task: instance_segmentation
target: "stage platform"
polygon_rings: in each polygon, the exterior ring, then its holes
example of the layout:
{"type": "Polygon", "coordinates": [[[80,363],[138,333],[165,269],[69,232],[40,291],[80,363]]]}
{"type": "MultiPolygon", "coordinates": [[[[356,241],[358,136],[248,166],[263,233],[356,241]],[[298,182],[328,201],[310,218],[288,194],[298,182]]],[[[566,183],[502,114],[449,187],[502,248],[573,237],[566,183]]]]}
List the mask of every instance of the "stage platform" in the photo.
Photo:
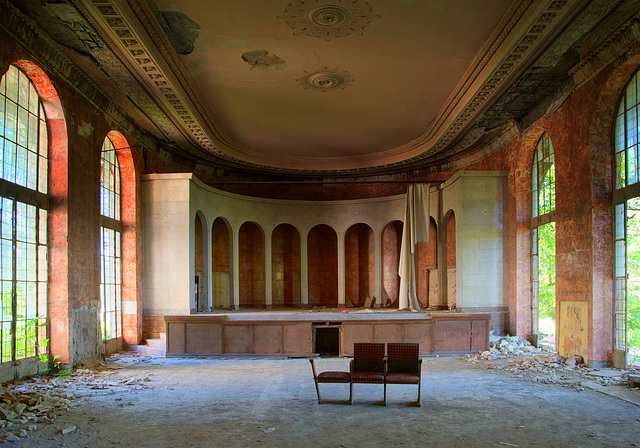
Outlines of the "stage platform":
{"type": "Polygon", "coordinates": [[[165,316],[167,356],[256,355],[277,355],[295,357],[326,355],[351,356],[354,342],[418,342],[422,355],[477,352],[488,349],[491,314],[450,312],[416,312],[392,310],[365,310],[342,312],[338,310],[278,310],[218,312],[165,316]]]}

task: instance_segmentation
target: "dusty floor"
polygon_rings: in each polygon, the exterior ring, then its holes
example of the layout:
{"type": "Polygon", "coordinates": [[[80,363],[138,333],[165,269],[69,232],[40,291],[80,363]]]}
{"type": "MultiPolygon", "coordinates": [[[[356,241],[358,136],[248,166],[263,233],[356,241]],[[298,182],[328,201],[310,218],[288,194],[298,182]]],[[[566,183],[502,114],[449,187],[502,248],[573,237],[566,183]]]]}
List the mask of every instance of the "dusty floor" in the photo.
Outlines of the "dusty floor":
{"type": "MultiPolygon", "coordinates": [[[[622,399],[596,391],[575,378],[562,385],[537,383],[535,375],[509,371],[503,363],[491,362],[477,363],[455,357],[425,358],[423,365],[423,391],[422,408],[412,407],[407,403],[415,399],[416,386],[389,386],[387,407],[380,406],[382,386],[356,384],[354,405],[332,404],[318,405],[309,362],[305,359],[171,359],[120,355],[109,365],[113,368],[75,386],[73,407],[63,411],[50,423],[38,423],[37,428],[10,445],[17,447],[222,447],[249,447],[312,446],[353,448],[369,446],[494,447],[640,447],[640,391],[620,385],[607,386],[608,391],[621,393],[622,399]],[[64,435],[56,432],[70,430],[64,435]]],[[[348,397],[348,385],[321,385],[324,397],[338,400],[348,397]]],[[[347,359],[317,359],[318,370],[347,369],[347,359]]]]}

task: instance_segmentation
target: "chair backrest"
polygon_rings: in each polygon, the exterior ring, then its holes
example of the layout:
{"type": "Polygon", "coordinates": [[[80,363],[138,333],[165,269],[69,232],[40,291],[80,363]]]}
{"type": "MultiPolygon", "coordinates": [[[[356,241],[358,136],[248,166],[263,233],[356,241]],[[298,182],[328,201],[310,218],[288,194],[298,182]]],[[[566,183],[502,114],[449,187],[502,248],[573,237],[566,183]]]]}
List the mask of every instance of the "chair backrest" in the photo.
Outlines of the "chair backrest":
{"type": "Polygon", "coordinates": [[[384,367],[385,343],[354,343],[354,361],[353,368],[354,372],[370,372],[384,374],[384,367]]]}
{"type": "Polygon", "coordinates": [[[419,373],[419,343],[389,343],[387,346],[387,373],[419,373]]]}

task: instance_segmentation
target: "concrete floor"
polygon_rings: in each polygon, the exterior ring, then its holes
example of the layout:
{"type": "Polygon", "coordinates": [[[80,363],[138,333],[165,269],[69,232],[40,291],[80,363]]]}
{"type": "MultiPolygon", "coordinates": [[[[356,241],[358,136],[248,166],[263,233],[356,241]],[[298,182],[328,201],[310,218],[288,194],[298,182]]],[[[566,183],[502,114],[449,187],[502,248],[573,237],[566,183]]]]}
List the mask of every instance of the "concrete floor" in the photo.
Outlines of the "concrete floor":
{"type": "MultiPolygon", "coordinates": [[[[139,390],[117,388],[114,392],[78,399],[78,405],[13,445],[17,447],[114,447],[254,447],[309,446],[345,448],[415,446],[446,447],[640,447],[640,406],[587,388],[582,391],[554,384],[534,383],[500,370],[489,370],[454,357],[426,358],[423,363],[422,408],[407,405],[415,398],[416,386],[389,385],[387,407],[380,406],[382,385],[356,385],[354,405],[318,404],[309,362],[305,359],[236,358],[232,359],[175,359],[123,356],[116,359],[117,370],[110,378],[123,380],[148,375],[150,388],[139,390]],[[78,429],[64,436],[55,432],[73,425],[78,429]]],[[[348,398],[348,385],[321,385],[324,398],[343,399],[348,398]]],[[[348,359],[317,359],[318,370],[347,369],[348,359]]]]}

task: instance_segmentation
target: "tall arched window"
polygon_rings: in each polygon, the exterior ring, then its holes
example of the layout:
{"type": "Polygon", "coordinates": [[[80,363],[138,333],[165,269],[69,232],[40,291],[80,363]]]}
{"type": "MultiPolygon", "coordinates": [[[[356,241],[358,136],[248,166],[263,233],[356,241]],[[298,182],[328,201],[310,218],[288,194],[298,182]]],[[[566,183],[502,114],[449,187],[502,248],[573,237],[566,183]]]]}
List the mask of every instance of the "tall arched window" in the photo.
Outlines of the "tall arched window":
{"type": "Polygon", "coordinates": [[[38,93],[26,74],[13,64],[4,75],[0,83],[0,146],[1,152],[0,171],[0,283],[2,298],[0,317],[1,333],[0,360],[4,362],[35,356],[46,351],[43,342],[46,338],[47,306],[47,220],[48,206],[47,187],[48,165],[48,137],[46,116],[38,93]]]}
{"type": "Polygon", "coordinates": [[[555,283],[555,180],[554,154],[553,147],[546,132],[538,141],[535,150],[532,165],[532,332],[539,343],[555,344],[555,318],[556,314],[555,283]]]}
{"type": "Polygon", "coordinates": [[[615,269],[614,338],[615,349],[623,351],[627,356],[630,352],[640,356],[640,183],[638,162],[639,124],[638,72],[636,72],[627,85],[619,103],[614,130],[614,181],[615,229],[615,269]]]}
{"type": "Polygon", "coordinates": [[[114,144],[110,138],[106,136],[102,148],[100,185],[101,235],[101,283],[100,292],[101,298],[100,317],[101,333],[104,341],[122,337],[122,246],[121,199],[121,189],[120,168],[114,144]]]}

